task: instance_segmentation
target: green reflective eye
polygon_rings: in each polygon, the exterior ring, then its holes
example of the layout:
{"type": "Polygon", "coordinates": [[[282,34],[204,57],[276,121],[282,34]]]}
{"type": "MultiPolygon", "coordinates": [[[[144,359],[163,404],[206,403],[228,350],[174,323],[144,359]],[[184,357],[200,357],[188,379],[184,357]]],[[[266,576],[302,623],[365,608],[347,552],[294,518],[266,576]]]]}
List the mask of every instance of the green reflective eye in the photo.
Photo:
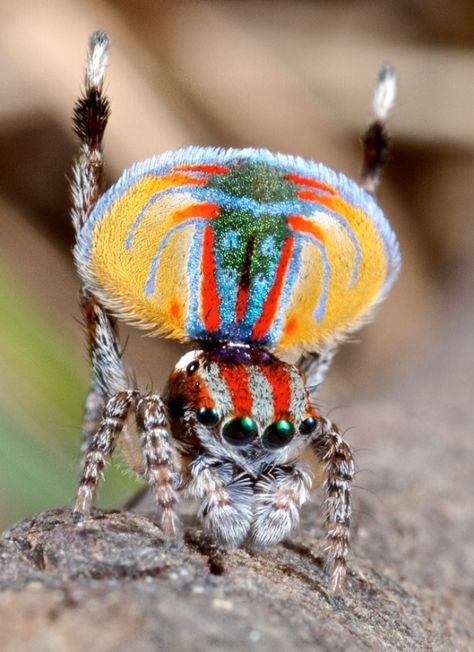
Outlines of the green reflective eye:
{"type": "Polygon", "coordinates": [[[201,407],[196,414],[197,420],[202,424],[208,426],[212,426],[217,424],[219,420],[219,414],[215,408],[201,407]]]}
{"type": "Polygon", "coordinates": [[[229,443],[235,446],[244,446],[253,441],[258,436],[258,429],[254,420],[249,417],[239,417],[233,419],[224,426],[223,433],[224,439],[229,443]]]}
{"type": "Polygon", "coordinates": [[[262,438],[262,442],[265,448],[272,449],[280,448],[285,446],[292,440],[294,433],[294,428],[293,424],[286,420],[279,420],[270,425],[266,430],[262,438]]]}

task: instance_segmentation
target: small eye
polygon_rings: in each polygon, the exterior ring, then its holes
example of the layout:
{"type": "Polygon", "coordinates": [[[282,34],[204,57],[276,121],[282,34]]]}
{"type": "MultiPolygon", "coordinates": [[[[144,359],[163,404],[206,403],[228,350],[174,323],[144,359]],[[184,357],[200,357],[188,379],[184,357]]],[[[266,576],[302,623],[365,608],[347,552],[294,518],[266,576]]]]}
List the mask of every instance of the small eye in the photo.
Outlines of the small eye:
{"type": "Polygon", "coordinates": [[[235,446],[244,446],[253,441],[258,436],[258,429],[254,420],[249,417],[241,417],[239,418],[235,418],[225,425],[223,431],[223,438],[229,443],[235,446]]]}
{"type": "Polygon", "coordinates": [[[310,416],[308,417],[307,417],[302,421],[299,429],[301,434],[305,435],[310,434],[316,429],[318,423],[317,419],[311,416],[310,416]]]}
{"type": "Polygon", "coordinates": [[[199,367],[199,362],[196,360],[192,360],[186,367],[186,371],[187,375],[192,375],[199,367]]]}
{"type": "Polygon", "coordinates": [[[280,448],[285,446],[292,440],[294,433],[294,427],[292,423],[286,420],[278,420],[266,428],[265,432],[262,438],[262,442],[265,448],[272,449],[280,448]]]}
{"type": "Polygon", "coordinates": [[[196,416],[197,420],[203,425],[209,426],[213,426],[217,424],[219,420],[219,415],[216,409],[207,407],[202,407],[197,411],[196,416]]]}

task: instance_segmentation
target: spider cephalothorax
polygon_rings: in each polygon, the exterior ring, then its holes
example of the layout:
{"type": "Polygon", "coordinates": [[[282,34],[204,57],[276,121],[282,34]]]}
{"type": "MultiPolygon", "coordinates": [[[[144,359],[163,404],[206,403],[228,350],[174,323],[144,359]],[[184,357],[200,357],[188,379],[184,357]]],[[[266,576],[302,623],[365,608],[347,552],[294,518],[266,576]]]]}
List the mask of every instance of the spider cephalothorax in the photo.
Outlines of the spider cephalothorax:
{"type": "Polygon", "coordinates": [[[175,508],[180,491],[200,500],[198,516],[222,546],[232,547],[246,543],[257,548],[282,541],[299,522],[299,510],[313,488],[324,482],[333,592],[342,591],[349,540],[350,491],[354,468],[352,453],[335,425],[314,410],[308,386],[313,392],[325,376],[336,344],[365,320],[392,285],[400,264],[396,238],[373,197],[386,155],[385,117],[393,101],[395,86],[393,71],[383,67],[374,100],[374,120],[366,134],[362,187],[320,164],[259,149],[224,149],[192,147],[160,155],[131,166],[108,191],[102,194],[103,164],[101,142],[108,115],[108,102],[101,91],[108,54],[108,38],[100,31],[91,37],[84,92],[75,108],[75,126],[82,145],[74,168],[73,217],[76,233],[75,260],[83,282],[82,301],[90,346],[92,381],[84,421],[84,464],[73,516],[79,521],[89,513],[102,469],[119,440],[129,465],[151,484],[160,510],[162,526],[169,536],[176,536],[180,526],[175,508]],[[124,364],[111,313],[162,335],[196,343],[198,348],[185,354],[174,368],[163,394],[142,395],[124,364]],[[296,366],[280,360],[283,351],[301,354],[296,366]]]}
{"type": "Polygon", "coordinates": [[[255,478],[265,465],[291,461],[308,436],[316,429],[317,415],[310,403],[303,377],[296,367],[283,362],[267,351],[248,347],[227,345],[210,351],[191,351],[184,356],[175,368],[168,385],[171,429],[175,438],[185,446],[188,438],[193,441],[193,445],[209,452],[219,449],[219,455],[240,462],[255,478]]]}
{"type": "Polygon", "coordinates": [[[281,540],[294,526],[299,516],[296,509],[281,511],[280,518],[264,518],[262,514],[272,482],[287,486],[285,491],[291,491],[288,480],[293,479],[292,496],[285,497],[299,507],[306,499],[313,480],[306,470],[292,467],[317,431],[318,415],[311,405],[302,374],[292,365],[286,364],[267,351],[249,347],[225,345],[216,349],[188,351],[175,367],[164,396],[169,407],[171,432],[183,454],[192,456],[193,460],[183,472],[183,481],[191,494],[203,499],[199,513],[221,543],[228,546],[236,546],[247,540],[256,547],[281,540]],[[223,484],[217,495],[209,492],[201,473],[202,466],[209,465],[223,484]],[[226,518],[220,513],[227,511],[226,518]]]}

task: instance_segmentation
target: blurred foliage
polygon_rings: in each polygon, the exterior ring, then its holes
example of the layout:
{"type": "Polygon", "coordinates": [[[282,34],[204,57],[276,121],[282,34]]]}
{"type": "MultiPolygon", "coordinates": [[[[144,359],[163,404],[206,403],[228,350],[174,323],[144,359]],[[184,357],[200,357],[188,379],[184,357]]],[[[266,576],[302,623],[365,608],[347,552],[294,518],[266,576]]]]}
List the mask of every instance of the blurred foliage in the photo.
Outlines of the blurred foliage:
{"type": "MultiPolygon", "coordinates": [[[[49,324],[47,316],[25,289],[19,287],[5,268],[0,268],[0,340],[2,344],[0,352],[0,474],[3,489],[0,494],[0,527],[31,512],[72,502],[79,468],[79,452],[81,441],[80,427],[83,402],[88,386],[84,363],[70,348],[62,335],[49,324]]],[[[121,499],[137,485],[134,479],[126,475],[116,466],[107,471],[108,481],[103,484],[99,504],[105,506],[116,506],[121,499]]]]}

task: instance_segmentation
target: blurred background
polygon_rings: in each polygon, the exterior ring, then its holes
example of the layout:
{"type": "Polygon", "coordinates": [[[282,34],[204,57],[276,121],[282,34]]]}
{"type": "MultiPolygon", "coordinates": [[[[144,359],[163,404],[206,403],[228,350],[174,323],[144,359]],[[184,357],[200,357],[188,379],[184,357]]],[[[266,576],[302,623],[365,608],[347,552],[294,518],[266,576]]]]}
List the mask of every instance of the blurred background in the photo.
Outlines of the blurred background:
{"type": "MultiPolygon", "coordinates": [[[[385,60],[393,63],[399,78],[398,102],[390,122],[394,148],[379,197],[381,204],[399,236],[404,260],[400,278],[374,321],[341,349],[336,366],[319,399],[324,411],[359,401],[358,396],[385,396],[421,363],[443,350],[442,326],[457,304],[461,322],[472,306],[474,233],[474,5],[471,0],[385,0],[243,1],[63,0],[1,1],[0,6],[0,292],[0,526],[42,509],[72,503],[78,472],[82,404],[88,384],[88,369],[77,301],[78,284],[71,260],[73,234],[68,215],[68,177],[75,148],[70,112],[80,87],[88,35],[99,27],[109,32],[112,42],[111,62],[106,87],[113,107],[105,142],[108,182],[113,182],[125,166],[151,155],[191,144],[264,147],[319,160],[357,179],[361,158],[360,137],[367,125],[377,69],[385,60]]],[[[120,332],[142,386],[160,388],[182,349],[177,345],[143,337],[125,326],[120,332]]],[[[137,484],[116,461],[102,489],[99,504],[117,507],[137,484]]]]}

